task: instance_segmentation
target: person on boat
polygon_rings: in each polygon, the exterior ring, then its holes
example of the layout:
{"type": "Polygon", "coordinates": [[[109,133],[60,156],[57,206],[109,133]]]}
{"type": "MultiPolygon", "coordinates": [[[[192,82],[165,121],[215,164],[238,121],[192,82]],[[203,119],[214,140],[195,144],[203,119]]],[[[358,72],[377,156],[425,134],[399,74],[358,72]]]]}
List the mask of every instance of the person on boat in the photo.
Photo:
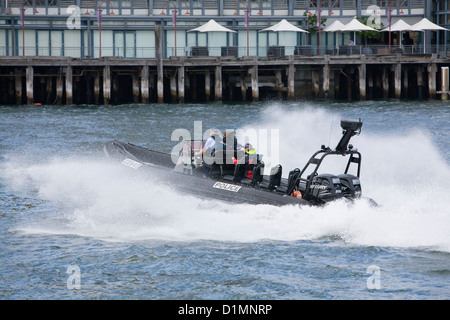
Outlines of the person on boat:
{"type": "Polygon", "coordinates": [[[231,150],[231,149],[235,150],[237,149],[239,145],[236,136],[236,134],[233,129],[233,131],[225,131],[225,133],[223,135],[223,149],[226,150],[231,150]],[[228,141],[227,139],[228,137],[228,141]]]}
{"type": "MultiPolygon", "coordinates": [[[[194,153],[195,156],[201,156],[214,157],[215,155],[215,151],[220,139],[219,134],[219,130],[217,129],[214,129],[210,130],[210,136],[205,143],[203,147],[200,151],[194,153]]],[[[207,166],[204,166],[203,171],[203,178],[207,178],[209,176],[210,170],[211,168],[207,166]]]]}
{"type": "Polygon", "coordinates": [[[199,156],[203,154],[208,150],[210,150],[210,156],[214,156],[216,144],[216,140],[218,136],[219,132],[217,129],[213,129],[211,130],[210,131],[210,136],[205,143],[203,147],[200,151],[194,153],[195,156],[199,156]]]}
{"type": "MultiPolygon", "coordinates": [[[[244,177],[247,178],[251,179],[253,174],[253,170],[255,166],[260,160],[260,155],[256,153],[256,150],[250,143],[246,143],[244,147],[244,177]]],[[[233,157],[234,165],[238,164],[238,159],[237,159],[233,157]]]]}
{"type": "Polygon", "coordinates": [[[228,159],[237,158],[237,150],[243,146],[239,145],[237,140],[235,131],[234,130],[232,131],[226,131],[223,135],[223,141],[224,160],[224,164],[234,164],[228,159]]]}
{"type": "Polygon", "coordinates": [[[244,148],[245,156],[245,171],[244,175],[245,177],[250,179],[252,178],[253,170],[254,166],[257,164],[258,160],[258,153],[257,155],[256,150],[250,143],[246,143],[244,148]]]}
{"type": "Polygon", "coordinates": [[[355,46],[355,44],[353,40],[351,39],[350,39],[347,44],[349,46],[355,46]]]}

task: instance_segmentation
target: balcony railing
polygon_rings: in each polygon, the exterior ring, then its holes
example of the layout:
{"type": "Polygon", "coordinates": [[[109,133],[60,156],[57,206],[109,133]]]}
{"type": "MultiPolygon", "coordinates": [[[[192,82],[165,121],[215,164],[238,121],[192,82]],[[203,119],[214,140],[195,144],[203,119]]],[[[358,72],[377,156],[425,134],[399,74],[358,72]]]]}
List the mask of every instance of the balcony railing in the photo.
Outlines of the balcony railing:
{"type": "MultiPolygon", "coordinates": [[[[372,45],[362,46],[358,45],[354,46],[340,45],[342,46],[324,46],[320,47],[320,55],[344,56],[361,55],[412,55],[435,54],[446,57],[450,55],[450,46],[440,45],[436,45],[426,46],[425,51],[423,45],[404,46],[372,45]]],[[[264,58],[282,58],[286,56],[319,56],[319,46],[313,46],[305,45],[303,46],[269,46],[249,47],[249,55],[264,58]]],[[[86,59],[93,58],[99,58],[100,48],[95,46],[89,53],[87,48],[73,47],[46,47],[26,46],[24,51],[26,56],[50,56],[59,57],[63,56],[86,59]]],[[[184,57],[203,57],[201,56],[239,58],[247,56],[247,47],[228,46],[216,47],[196,46],[194,47],[177,47],[177,56],[184,57]]],[[[134,47],[130,48],[114,47],[108,47],[102,46],[101,50],[103,57],[108,56],[120,57],[130,59],[147,58],[151,59],[156,57],[156,52],[155,47],[134,47]]],[[[3,46],[0,46],[0,56],[22,56],[23,46],[3,46]]],[[[175,47],[168,47],[163,51],[164,58],[169,58],[175,55],[175,47]]]]}

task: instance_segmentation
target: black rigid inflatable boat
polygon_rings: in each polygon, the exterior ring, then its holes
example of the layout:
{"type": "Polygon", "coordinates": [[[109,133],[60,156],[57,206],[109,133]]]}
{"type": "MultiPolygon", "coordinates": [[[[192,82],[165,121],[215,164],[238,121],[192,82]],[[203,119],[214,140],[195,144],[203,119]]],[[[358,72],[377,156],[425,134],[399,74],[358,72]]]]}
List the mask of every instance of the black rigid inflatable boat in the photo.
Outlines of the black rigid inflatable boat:
{"type": "Polygon", "coordinates": [[[362,194],[360,179],[361,154],[349,142],[351,137],[361,132],[362,121],[341,120],[343,136],[334,150],[322,145],[321,149],[313,154],[303,169],[296,168],[290,171],[287,178],[282,178],[282,166],[278,165],[270,169],[270,174],[264,175],[264,161],[258,160],[253,164],[251,176],[244,176],[244,168],[248,168],[248,164],[244,160],[242,150],[223,150],[216,145],[215,152],[211,158],[196,156],[196,152],[202,149],[204,143],[200,141],[185,141],[179,153],[175,155],[151,150],[128,143],[117,141],[109,141],[104,147],[104,151],[107,156],[139,172],[150,174],[155,183],[163,184],[183,193],[205,198],[211,198],[233,203],[266,204],[278,206],[289,205],[322,205],[330,201],[343,198],[352,200],[360,198],[362,194]],[[348,160],[343,171],[337,174],[319,173],[320,166],[325,158],[330,156],[346,156],[348,160]],[[210,173],[207,178],[202,177],[206,166],[210,173]],[[349,173],[350,167],[356,167],[355,175],[349,173]]]}

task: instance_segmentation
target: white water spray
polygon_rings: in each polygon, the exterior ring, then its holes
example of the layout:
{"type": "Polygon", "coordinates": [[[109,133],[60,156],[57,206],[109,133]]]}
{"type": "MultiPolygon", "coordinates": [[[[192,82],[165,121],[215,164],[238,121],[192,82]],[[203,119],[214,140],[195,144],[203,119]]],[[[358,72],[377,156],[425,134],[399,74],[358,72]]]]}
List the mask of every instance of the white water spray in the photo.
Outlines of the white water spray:
{"type": "MultiPolygon", "coordinates": [[[[351,142],[363,155],[361,178],[364,195],[374,199],[381,205],[377,208],[371,207],[368,201],[360,200],[350,206],[344,201],[337,201],[324,207],[299,208],[291,206],[283,207],[240,205],[229,204],[214,200],[203,200],[177,192],[130,174],[128,170],[116,164],[96,159],[61,158],[34,164],[12,158],[4,163],[1,175],[11,189],[20,190],[30,187],[38,192],[40,197],[48,201],[60,204],[59,218],[63,218],[64,224],[51,226],[44,220],[37,226],[21,225],[20,229],[27,232],[42,232],[79,235],[119,241],[130,241],[154,239],[175,240],[180,241],[206,239],[225,241],[257,241],[263,239],[287,241],[320,239],[326,237],[337,238],[355,245],[413,247],[426,247],[450,252],[450,216],[448,195],[445,186],[450,178],[450,168],[441,156],[429,135],[422,130],[411,129],[408,133],[383,135],[364,132],[364,124],[362,134],[353,138],[351,142]]],[[[298,167],[302,168],[314,151],[330,141],[330,147],[334,148],[341,136],[339,124],[340,115],[320,109],[287,110],[280,107],[272,107],[264,110],[260,120],[250,127],[258,129],[278,129],[280,138],[280,161],[285,171],[298,167]],[[332,125],[331,137],[328,129],[332,125]]]]}

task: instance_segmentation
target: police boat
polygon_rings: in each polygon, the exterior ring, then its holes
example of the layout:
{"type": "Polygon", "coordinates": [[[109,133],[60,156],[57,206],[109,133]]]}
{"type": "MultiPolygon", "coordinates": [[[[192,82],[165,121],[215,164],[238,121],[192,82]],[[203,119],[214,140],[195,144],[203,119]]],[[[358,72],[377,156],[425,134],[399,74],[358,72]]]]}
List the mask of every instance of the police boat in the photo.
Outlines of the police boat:
{"type": "MultiPolygon", "coordinates": [[[[323,205],[331,201],[342,199],[354,200],[362,197],[362,191],[360,179],[361,159],[361,153],[349,143],[350,139],[361,132],[362,124],[361,120],[340,120],[343,131],[342,137],[334,150],[322,144],[320,149],[313,154],[303,168],[295,168],[290,170],[286,178],[282,177],[282,166],[278,164],[271,168],[265,175],[265,164],[256,154],[252,162],[239,148],[221,145],[216,138],[215,152],[210,155],[209,150],[200,157],[197,153],[205,146],[203,141],[182,141],[178,154],[164,153],[147,149],[136,145],[115,140],[106,143],[104,150],[107,157],[143,174],[147,174],[156,183],[162,184],[186,194],[190,194],[202,198],[216,199],[230,203],[264,204],[279,206],[288,205],[323,205]],[[346,157],[341,173],[324,173],[319,170],[324,160],[333,156],[346,157]],[[208,171],[208,177],[204,177],[205,170],[208,171]]],[[[376,204],[373,200],[369,199],[372,203],[376,204]]]]}

